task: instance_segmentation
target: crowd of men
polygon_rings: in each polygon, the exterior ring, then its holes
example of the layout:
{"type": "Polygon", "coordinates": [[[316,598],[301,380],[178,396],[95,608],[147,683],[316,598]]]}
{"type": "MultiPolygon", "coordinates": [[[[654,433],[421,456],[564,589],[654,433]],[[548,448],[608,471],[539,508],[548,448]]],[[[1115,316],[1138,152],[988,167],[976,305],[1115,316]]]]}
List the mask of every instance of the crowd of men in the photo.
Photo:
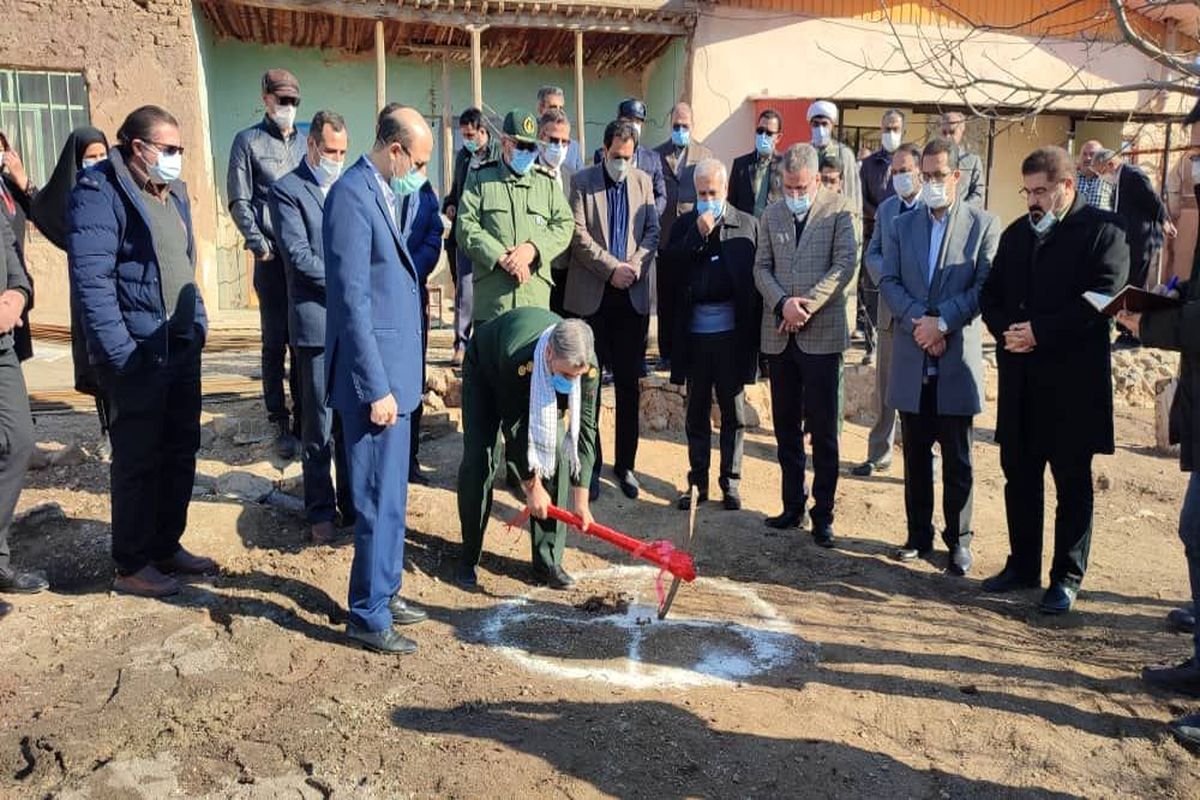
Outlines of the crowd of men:
{"type": "MultiPolygon", "coordinates": [[[[302,459],[306,516],[314,543],[326,543],[353,526],[347,636],[379,652],[411,653],[417,644],[396,629],[427,618],[400,595],[408,485],[427,481],[417,459],[428,325],[426,283],[446,247],[456,287],[454,365],[462,365],[464,439],[457,489],[462,545],[458,583],[474,588],[496,477],[522,492],[531,513],[531,579],[559,590],[575,582],[563,567],[564,528],[548,518],[549,504],[571,507],[590,525],[603,462],[597,423],[601,374],[610,373],[615,395],[614,483],[627,498],[638,498],[639,393],[655,293],[661,366],[687,390],[688,483],[676,502],[681,510],[710,499],[713,397],[721,415],[717,483],[724,509],[741,509],[745,386],[768,376],[781,481],[779,513],[764,520],[770,528],[807,530],[818,547],[833,547],[845,357],[860,304],[869,359],[877,364],[876,419],[859,477],[890,469],[898,419],[903,444],[906,532],[895,558],[936,560],[959,577],[972,568],[973,420],[982,410],[984,328],[995,341],[999,373],[998,424],[1011,555],[1002,571],[981,583],[986,593],[1041,588],[1046,466],[1057,489],[1052,567],[1038,607],[1047,614],[1070,613],[1086,572],[1092,529],[1092,456],[1114,451],[1110,322],[1081,296],[1147,285],[1155,246],[1172,233],[1143,173],[1089,141],[1076,165],[1060,147],[1039,147],[1023,161],[1020,178],[1029,213],[1005,227],[984,209],[983,163],[965,144],[963,115],[944,114],[939,135],[915,145],[900,110],[881,117],[881,148],[861,161],[835,136],[839,108],[823,99],[808,107],[806,140],[780,151],[783,118],[769,109],[756,119],[753,150],[726,166],[694,136],[692,110],[683,102],[670,110],[670,139],[651,149],[641,141],[647,106],[635,97],[621,102],[589,167],[583,164],[559,88],[539,90],[536,114],[516,107],[495,131],[479,108],[463,111],[451,190],[440,202],[427,176],[435,139],[420,111],[393,103],[380,111],[368,153],[347,166],[352,133],[336,111],[317,111],[305,136],[296,127],[301,85],[290,72],[275,68],[262,77],[263,120],[234,139],[228,171],[229,209],[252,255],[261,316],[263,397],[280,457],[302,459]],[[935,460],[940,458],[945,554],[935,557],[935,460]]],[[[216,573],[217,563],[182,547],[200,437],[200,356],[209,328],[197,285],[180,127],[167,110],[149,105],[129,114],[110,149],[81,134],[62,153],[66,186],[44,194],[53,207],[34,222],[57,231],[69,259],[72,307],[111,449],[114,590],[150,598],[176,594],[184,577],[216,573]]],[[[14,337],[32,295],[11,224],[4,224],[6,289],[0,295],[0,417],[9,445],[0,456],[0,591],[40,591],[45,581],[8,563],[7,531],[33,441],[14,337]]],[[[1177,410],[1183,432],[1183,469],[1191,471],[1199,340],[1190,311],[1200,286],[1191,282],[1181,311],[1120,315],[1126,337],[1185,352],[1177,410]]],[[[1200,483],[1193,479],[1180,516],[1194,595],[1200,595],[1200,483]]],[[[1200,696],[1200,639],[1194,656],[1178,667],[1146,671],[1149,683],[1200,696]]],[[[1181,609],[1174,619],[1194,629],[1194,618],[1181,609]]]]}

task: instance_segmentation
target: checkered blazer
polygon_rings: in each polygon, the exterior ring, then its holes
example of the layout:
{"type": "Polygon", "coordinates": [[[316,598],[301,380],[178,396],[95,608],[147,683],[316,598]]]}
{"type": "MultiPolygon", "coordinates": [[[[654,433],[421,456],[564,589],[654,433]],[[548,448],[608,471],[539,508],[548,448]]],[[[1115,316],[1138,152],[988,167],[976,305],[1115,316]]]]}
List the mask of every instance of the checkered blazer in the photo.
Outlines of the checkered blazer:
{"type": "Polygon", "coordinates": [[[821,186],[816,195],[800,240],[796,242],[794,217],[782,199],[765,209],[760,223],[754,272],[756,285],[764,300],[761,340],[761,352],[770,355],[782,353],[787,344],[787,335],[777,331],[781,319],[775,311],[781,299],[798,296],[814,299],[817,310],[807,324],[793,336],[800,350],[810,354],[831,354],[844,352],[850,345],[846,289],[854,278],[858,248],[853,206],[850,200],[821,186]]]}

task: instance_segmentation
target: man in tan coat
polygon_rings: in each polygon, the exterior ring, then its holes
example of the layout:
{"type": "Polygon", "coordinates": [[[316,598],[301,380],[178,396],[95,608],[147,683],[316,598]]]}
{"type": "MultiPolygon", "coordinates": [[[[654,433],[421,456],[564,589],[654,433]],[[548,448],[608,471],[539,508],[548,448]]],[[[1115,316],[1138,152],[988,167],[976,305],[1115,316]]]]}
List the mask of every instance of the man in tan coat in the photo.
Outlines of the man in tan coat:
{"type": "MultiPolygon", "coordinates": [[[[633,166],[638,133],[630,122],[614,121],[606,127],[602,163],[577,173],[572,184],[570,203],[575,220],[564,305],[567,312],[587,320],[595,335],[595,347],[600,365],[612,371],[616,400],[616,448],[613,470],[623,493],[631,499],[638,497],[640,487],[633,471],[639,436],[639,379],[645,355],[649,315],[650,276],[659,244],[659,222],[650,175],[633,166]]],[[[597,442],[596,468],[592,471],[591,494],[597,496],[602,455],[597,442]]]]}
{"type": "Polygon", "coordinates": [[[858,253],[853,200],[822,187],[817,150],[807,143],[790,146],[782,161],[784,198],[768,207],[760,223],[754,272],[755,282],[764,300],[760,350],[768,356],[772,407],[782,480],[783,513],[765,520],[768,526],[781,529],[804,526],[808,493],[805,474],[804,432],[811,433],[814,465],[812,528],[813,539],[823,547],[833,547],[833,513],[839,465],[838,433],[839,385],[844,351],[850,346],[846,290],[853,278],[858,253]]]}

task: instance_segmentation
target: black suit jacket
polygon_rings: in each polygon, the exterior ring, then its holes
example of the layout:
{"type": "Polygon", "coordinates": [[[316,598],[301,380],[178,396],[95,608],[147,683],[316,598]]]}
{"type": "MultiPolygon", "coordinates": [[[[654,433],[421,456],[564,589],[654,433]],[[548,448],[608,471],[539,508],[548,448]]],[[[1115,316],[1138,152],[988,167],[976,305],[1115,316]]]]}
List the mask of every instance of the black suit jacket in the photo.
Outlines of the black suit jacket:
{"type": "MultiPolygon", "coordinates": [[[[759,158],[757,152],[752,152],[736,158],[732,165],[728,195],[728,202],[740,211],[753,216],[755,207],[755,194],[753,185],[755,169],[759,158]]],[[[782,197],[780,170],[782,158],[779,154],[774,154],[771,160],[772,164],[769,178],[771,182],[768,197],[768,205],[782,197]]]]}
{"type": "Polygon", "coordinates": [[[1111,321],[1095,310],[1081,295],[1088,290],[1112,295],[1127,282],[1129,250],[1117,217],[1088,205],[1079,195],[1072,208],[1038,247],[1029,219],[1022,215],[1005,230],[979,299],[983,320],[997,342],[999,389],[996,441],[1006,448],[1016,448],[1034,443],[1053,452],[1082,454],[1113,453],[1114,443],[1110,341],[1111,321]],[[1021,354],[1005,351],[1003,333],[1014,323],[1030,321],[1037,345],[1032,352],[1021,354]]]}
{"type": "MultiPolygon", "coordinates": [[[[720,236],[722,265],[728,272],[734,287],[736,353],[738,362],[737,369],[744,384],[752,384],[756,379],[762,311],[762,298],[755,285],[753,272],[758,234],[758,221],[751,215],[727,206],[719,228],[709,236],[720,236]]],[[[690,327],[693,305],[691,286],[691,271],[707,266],[706,240],[701,238],[696,223],[697,213],[694,209],[676,218],[671,237],[660,258],[670,260],[680,290],[675,293],[674,333],[671,363],[671,382],[682,385],[686,382],[690,369],[690,327]]]]}
{"type": "Polygon", "coordinates": [[[1163,246],[1163,226],[1168,218],[1168,212],[1164,203],[1154,189],[1147,175],[1134,165],[1126,164],[1119,169],[1115,213],[1124,220],[1130,251],[1129,282],[1139,286],[1143,286],[1163,246]]]}

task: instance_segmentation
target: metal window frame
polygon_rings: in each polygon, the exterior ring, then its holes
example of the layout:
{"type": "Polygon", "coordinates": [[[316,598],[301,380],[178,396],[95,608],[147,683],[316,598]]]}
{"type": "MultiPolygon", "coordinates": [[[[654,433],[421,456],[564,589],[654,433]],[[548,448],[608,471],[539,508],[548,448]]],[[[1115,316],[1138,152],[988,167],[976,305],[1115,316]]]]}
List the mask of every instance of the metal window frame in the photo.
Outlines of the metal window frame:
{"type": "Polygon", "coordinates": [[[90,124],[89,91],[82,71],[53,70],[35,70],[0,67],[0,81],[6,84],[8,100],[0,99],[0,120],[7,111],[14,113],[18,122],[15,129],[5,130],[11,146],[20,153],[30,180],[36,185],[43,185],[53,171],[55,161],[73,127],[71,123],[66,130],[57,130],[54,112],[65,112],[69,120],[76,112],[81,112],[86,124],[90,124]],[[35,111],[41,114],[48,114],[52,141],[48,152],[44,146],[43,126],[39,124],[34,131],[35,142],[25,142],[21,123],[23,111],[35,111]],[[45,80],[47,102],[23,102],[20,93],[21,79],[31,77],[45,80]],[[59,76],[66,78],[66,104],[54,101],[50,78],[59,76]],[[72,78],[78,78],[83,92],[82,97],[77,98],[72,95],[72,78]],[[53,153],[53,160],[46,164],[47,152],[53,153]]]}

